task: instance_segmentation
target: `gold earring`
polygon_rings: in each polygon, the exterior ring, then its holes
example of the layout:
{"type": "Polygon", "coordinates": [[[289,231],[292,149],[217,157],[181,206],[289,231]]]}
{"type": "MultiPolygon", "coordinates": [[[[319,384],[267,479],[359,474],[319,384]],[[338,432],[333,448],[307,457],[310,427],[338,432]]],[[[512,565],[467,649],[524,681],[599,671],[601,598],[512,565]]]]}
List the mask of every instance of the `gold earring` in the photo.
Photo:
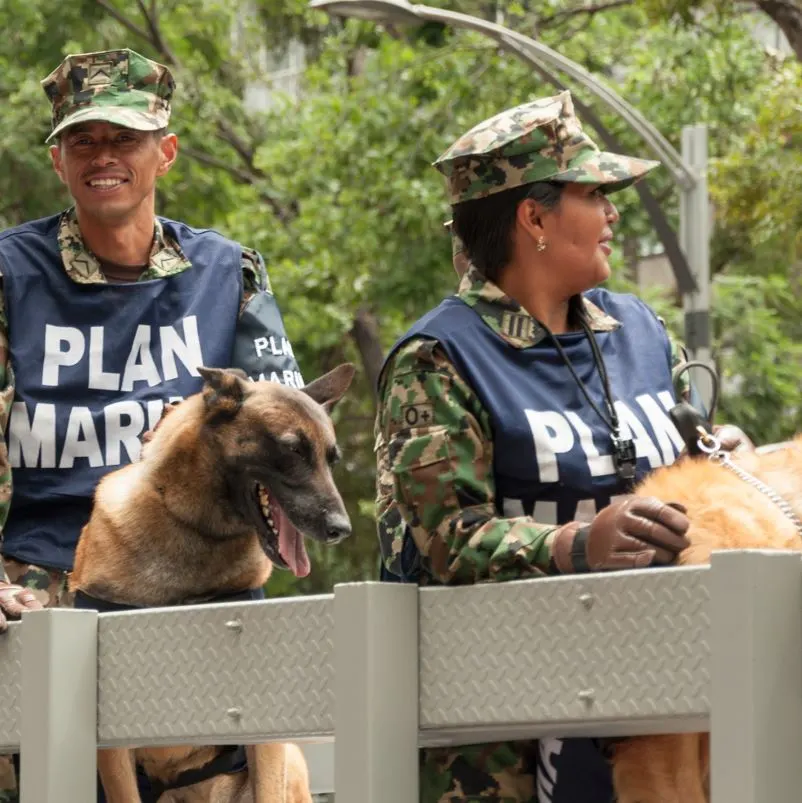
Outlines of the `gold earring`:
{"type": "Polygon", "coordinates": [[[536,248],[538,252],[543,252],[546,248],[546,242],[544,237],[540,236],[537,241],[536,248]]]}

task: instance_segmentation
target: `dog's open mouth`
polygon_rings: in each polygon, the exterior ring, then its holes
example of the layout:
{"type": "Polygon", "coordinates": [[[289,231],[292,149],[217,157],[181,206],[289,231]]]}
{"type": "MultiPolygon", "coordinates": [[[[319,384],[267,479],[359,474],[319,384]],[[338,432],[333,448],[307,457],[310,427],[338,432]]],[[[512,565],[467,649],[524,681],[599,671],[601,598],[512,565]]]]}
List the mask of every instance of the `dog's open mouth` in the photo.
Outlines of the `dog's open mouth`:
{"type": "Polygon", "coordinates": [[[265,527],[259,528],[259,537],[261,545],[271,562],[280,568],[289,569],[296,577],[305,577],[310,573],[311,566],[304,542],[304,537],[293,525],[277,501],[262,484],[256,483],[255,490],[257,505],[265,527]]]}

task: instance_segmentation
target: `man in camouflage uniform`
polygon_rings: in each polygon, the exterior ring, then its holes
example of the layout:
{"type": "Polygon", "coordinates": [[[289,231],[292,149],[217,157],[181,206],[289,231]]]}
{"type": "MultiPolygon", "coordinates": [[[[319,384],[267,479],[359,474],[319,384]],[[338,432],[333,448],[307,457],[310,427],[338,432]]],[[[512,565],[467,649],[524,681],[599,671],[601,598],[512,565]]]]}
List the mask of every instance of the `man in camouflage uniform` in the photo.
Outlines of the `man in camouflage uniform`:
{"type": "MultiPolygon", "coordinates": [[[[611,478],[614,501],[598,513],[599,496],[583,509],[543,480],[551,465],[560,466],[560,485],[571,485],[571,474],[588,473],[580,449],[566,472],[562,453],[542,462],[543,476],[519,460],[513,471],[508,452],[524,452],[529,427],[512,419],[509,408],[524,405],[538,409],[578,410],[587,433],[593,417],[565,367],[541,375],[530,387],[532,398],[516,396],[515,386],[525,386],[528,374],[541,369],[536,359],[518,374],[513,364],[539,349],[548,357],[551,337],[543,325],[473,265],[451,223],[454,267],[461,278],[457,295],[426,315],[391,349],[381,374],[376,429],[378,531],[384,581],[445,585],[511,580],[593,569],[625,568],[667,562],[685,546],[686,517],[659,504],[634,510],[611,478]],[[505,491],[522,472],[530,472],[535,493],[505,491]],[[662,552],[644,533],[662,528],[662,552]],[[493,373],[495,364],[509,360],[509,373],[493,373]],[[559,406],[548,406],[548,392],[553,392],[559,406]],[[557,513],[552,520],[539,517],[538,511],[557,513]],[[503,441],[507,427],[515,436],[503,441]]],[[[600,185],[607,194],[634,182],[657,164],[599,151],[575,118],[569,92],[516,107],[482,123],[456,141],[434,165],[445,175],[455,218],[460,204],[543,181],[600,185]]],[[[572,766],[560,776],[561,791],[557,792],[553,760],[562,747],[560,739],[421,750],[421,803],[451,803],[483,800],[510,803],[583,803],[587,800],[608,802],[612,795],[608,770],[594,742],[573,739],[572,766]],[[575,787],[566,775],[579,766],[575,787]]],[[[685,356],[642,303],[625,301],[620,308],[638,310],[631,320],[644,322],[642,338],[664,343],[665,357],[653,391],[673,400],[688,397],[687,375],[681,376],[671,391],[671,371],[685,356]]],[[[609,295],[573,299],[596,338],[619,337],[624,327],[602,304],[609,295]]],[[[671,462],[683,445],[671,423],[655,412],[653,420],[640,419],[645,433],[660,425],[664,436],[671,427],[673,450],[664,456],[671,462]]],[[[724,434],[729,449],[747,441],[741,432],[730,427],[724,434]]],[[[605,432],[594,430],[592,443],[604,454],[605,432]]],[[[638,477],[650,468],[639,447],[638,477]]],[[[547,444],[536,443],[534,453],[540,460],[547,444]]],[[[539,242],[538,253],[549,247],[539,242]]]]}
{"type": "MultiPolygon", "coordinates": [[[[155,216],[155,181],[169,171],[177,155],[177,137],[167,132],[175,83],[169,69],[129,49],[70,55],[41,83],[52,108],[51,159],[75,204],[60,214],[0,234],[0,421],[8,448],[0,449],[0,523],[4,534],[0,580],[0,633],[6,629],[5,617],[41,607],[72,607],[66,581],[80,528],[88,516],[92,486],[100,476],[137,457],[138,438],[157,421],[164,404],[200,390],[202,383],[193,360],[242,368],[254,379],[264,378],[301,387],[303,383],[260,254],[211,232],[155,216]],[[117,324],[135,333],[136,346],[120,351],[114,341],[117,324]],[[70,371],[81,366],[89,376],[88,392],[70,371]],[[62,419],[59,404],[75,394],[76,405],[62,419]],[[124,405],[129,419],[108,417],[108,411],[124,405]],[[35,519],[51,499],[56,500],[52,516],[35,519]],[[59,497],[75,512],[60,520],[59,497]],[[46,330],[40,318],[50,314],[57,323],[46,330]],[[35,500],[36,488],[47,486],[46,500],[35,500]],[[50,421],[54,430],[44,435],[36,428],[50,421]],[[160,332],[162,341],[150,343],[150,332],[160,332]],[[30,366],[41,361],[41,380],[30,366]],[[89,320],[109,326],[87,326],[89,320]]],[[[14,770],[8,757],[0,757],[0,803],[18,800],[14,770]]]]}

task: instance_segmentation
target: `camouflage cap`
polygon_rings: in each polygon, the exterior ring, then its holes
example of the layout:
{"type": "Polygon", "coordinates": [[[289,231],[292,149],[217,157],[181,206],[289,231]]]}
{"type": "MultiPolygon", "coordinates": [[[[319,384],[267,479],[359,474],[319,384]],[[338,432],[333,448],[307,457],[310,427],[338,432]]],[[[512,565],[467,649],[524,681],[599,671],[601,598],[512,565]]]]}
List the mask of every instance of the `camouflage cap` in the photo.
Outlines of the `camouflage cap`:
{"type": "Polygon", "coordinates": [[[454,205],[537,181],[554,181],[604,185],[607,193],[629,186],[661,163],[601,151],[583,130],[574,110],[570,92],[566,90],[555,96],[535,100],[507,110],[479,124],[462,136],[434,162],[434,166],[446,176],[450,203],[454,205]]]}
{"type": "Polygon", "coordinates": [[[170,115],[170,102],[174,89],[174,80],[168,68],[129,49],[70,55],[41,83],[52,105],[52,131],[47,139],[48,143],[67,127],[81,122],[104,121],[137,130],[157,130],[167,126],[170,115]]]}

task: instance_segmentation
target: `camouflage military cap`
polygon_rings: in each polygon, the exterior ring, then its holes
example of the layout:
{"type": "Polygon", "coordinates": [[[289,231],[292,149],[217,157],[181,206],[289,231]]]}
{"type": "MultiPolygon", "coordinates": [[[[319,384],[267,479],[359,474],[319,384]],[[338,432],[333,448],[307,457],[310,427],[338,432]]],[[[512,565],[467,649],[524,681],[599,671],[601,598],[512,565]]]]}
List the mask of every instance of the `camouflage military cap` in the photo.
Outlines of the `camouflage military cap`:
{"type": "Polygon", "coordinates": [[[69,55],[41,84],[52,105],[52,131],[47,140],[51,140],[67,127],[81,122],[104,121],[137,130],[157,130],[167,126],[170,115],[170,103],[174,89],[174,80],[168,68],[129,49],[69,55]]]}
{"type": "Polygon", "coordinates": [[[607,193],[627,187],[656,167],[659,163],[601,151],[583,130],[574,110],[570,92],[566,90],[555,96],[535,100],[507,110],[479,124],[462,136],[434,162],[434,166],[446,177],[450,203],[454,205],[537,181],[554,181],[604,185],[607,193]]]}

